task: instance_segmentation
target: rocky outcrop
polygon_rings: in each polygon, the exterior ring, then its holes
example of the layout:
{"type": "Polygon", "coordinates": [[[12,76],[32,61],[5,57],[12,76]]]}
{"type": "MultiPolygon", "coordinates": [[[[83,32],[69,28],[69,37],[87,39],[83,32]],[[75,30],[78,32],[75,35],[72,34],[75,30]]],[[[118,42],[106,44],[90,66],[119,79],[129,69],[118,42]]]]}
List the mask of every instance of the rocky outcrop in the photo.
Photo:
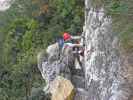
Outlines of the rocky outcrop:
{"type": "MultiPolygon", "coordinates": [[[[120,48],[119,39],[113,34],[112,29],[112,21],[111,17],[107,17],[104,12],[103,8],[98,9],[100,8],[94,9],[91,5],[92,0],[85,0],[85,25],[83,29],[84,30],[83,34],[85,47],[83,65],[84,71],[79,70],[75,69],[74,58],[72,51],[73,50],[65,50],[66,52],[65,53],[60,55],[58,46],[51,46],[55,48],[50,49],[50,47],[46,50],[50,51],[47,56],[48,59],[43,60],[39,63],[38,67],[41,72],[43,77],[46,81],[48,85],[48,90],[51,86],[49,85],[55,80],[57,76],[61,75],[65,77],[65,78],[69,80],[64,81],[68,84],[65,85],[72,84],[67,81],[70,80],[74,86],[76,94],[75,95],[74,100],[132,100],[133,94],[133,67],[132,54],[124,54],[124,53],[120,51],[120,48]],[[54,53],[54,49],[58,51],[54,53]]],[[[65,95],[59,92],[64,91],[63,90],[59,91],[59,90],[58,86],[54,86],[55,84],[52,86],[57,87],[57,88],[51,92],[56,91],[56,95],[54,98],[59,96],[58,100],[63,100],[65,99],[59,99],[65,97],[63,96],[65,95]]],[[[72,85],[64,87],[63,81],[60,82],[62,83],[60,83],[62,87],[61,89],[67,90],[68,88],[71,92],[73,91],[73,87],[71,87],[72,85]]],[[[71,98],[70,94],[71,94],[69,91],[69,95],[71,98]]],[[[67,94],[67,96],[65,98],[69,96],[67,94]]]]}
{"type": "Polygon", "coordinates": [[[10,8],[11,4],[11,2],[14,0],[1,0],[0,3],[0,11],[4,11],[10,8]]]}
{"type": "Polygon", "coordinates": [[[79,97],[85,97],[86,94],[85,93],[86,91],[84,90],[85,86],[85,83],[84,74],[82,70],[78,68],[79,69],[76,69],[75,64],[75,60],[74,55],[72,49],[73,48],[66,48],[64,51],[64,53],[60,53],[59,55],[59,49],[57,44],[53,44],[48,47],[46,51],[46,54],[43,54],[44,51],[40,52],[38,55],[38,67],[42,75],[42,76],[46,82],[47,85],[44,88],[45,93],[51,93],[52,97],[51,96],[52,100],[78,100],[79,97]],[[74,99],[74,93],[76,92],[76,95],[74,99]],[[64,77],[59,77],[59,76],[63,76],[64,77]],[[75,92],[74,91],[75,89],[75,92]],[[83,91],[80,91],[81,90],[83,91]]]}
{"type": "Polygon", "coordinates": [[[73,100],[74,99],[75,91],[74,87],[71,82],[71,81],[64,78],[60,76],[58,76],[58,77],[54,79],[54,80],[51,84],[50,92],[52,95],[52,96],[51,100],[73,100]]]}
{"type": "Polygon", "coordinates": [[[66,50],[64,50],[68,53],[66,54],[67,53],[61,54],[59,56],[59,48],[57,44],[57,43],[51,45],[47,48],[46,53],[44,56],[42,56],[44,51],[42,51],[42,52],[38,54],[38,67],[42,75],[42,76],[46,82],[47,86],[45,86],[44,90],[47,91],[48,91],[50,87],[49,87],[51,83],[56,77],[60,75],[63,76],[64,76],[64,78],[71,80],[71,74],[74,67],[74,55],[72,53],[72,49],[66,50]]]}
{"type": "Polygon", "coordinates": [[[119,43],[118,38],[113,34],[112,29],[112,19],[104,14],[104,10],[103,8],[99,9],[94,9],[91,5],[91,1],[93,0],[85,0],[86,7],[85,20],[84,32],[85,34],[85,72],[86,88],[88,91],[89,100],[131,100],[131,98],[133,91],[133,83],[132,85],[133,80],[132,77],[133,77],[132,73],[133,67],[128,65],[124,65],[124,62],[127,61],[126,58],[123,58],[121,52],[120,54],[119,43]]]}

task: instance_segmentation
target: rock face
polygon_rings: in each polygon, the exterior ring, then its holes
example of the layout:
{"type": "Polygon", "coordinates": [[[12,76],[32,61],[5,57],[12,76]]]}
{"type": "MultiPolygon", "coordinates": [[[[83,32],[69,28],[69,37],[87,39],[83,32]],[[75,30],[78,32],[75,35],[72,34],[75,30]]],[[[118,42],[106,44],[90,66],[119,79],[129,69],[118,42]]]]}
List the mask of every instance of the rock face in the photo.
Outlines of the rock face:
{"type": "MultiPolygon", "coordinates": [[[[38,67],[41,73],[43,78],[46,80],[48,89],[49,89],[51,83],[55,80],[57,76],[61,75],[70,80],[74,85],[76,92],[76,94],[74,100],[132,100],[133,94],[133,64],[132,62],[133,54],[125,54],[122,52],[120,50],[118,38],[113,34],[112,29],[112,21],[111,17],[107,17],[104,13],[104,9],[103,8],[99,9],[100,8],[94,9],[91,5],[92,0],[85,0],[85,25],[83,29],[84,30],[83,35],[85,37],[84,40],[85,47],[84,54],[84,63],[83,61],[84,73],[80,70],[76,70],[75,67],[74,62],[74,58],[73,54],[71,50],[64,50],[67,51],[63,54],[59,55],[59,50],[58,45],[53,46],[51,46],[55,48],[50,49],[51,45],[47,50],[48,56],[45,60],[44,58],[46,57],[38,57],[38,67]]],[[[53,100],[71,100],[71,98],[69,99],[66,97],[71,97],[71,92],[73,95],[73,87],[69,81],[62,78],[56,82],[58,85],[54,84],[53,87],[57,87],[51,92],[54,95],[52,96],[53,100]],[[59,84],[61,84],[61,89],[59,88],[59,84]]]]}
{"type": "Polygon", "coordinates": [[[74,98],[75,91],[74,87],[71,82],[71,81],[64,78],[60,76],[56,77],[58,78],[54,78],[56,79],[52,82],[50,91],[52,95],[52,96],[51,100],[73,100],[74,98]]]}
{"type": "Polygon", "coordinates": [[[76,90],[76,94],[74,100],[91,100],[89,98],[88,91],[84,90],[86,89],[81,88],[77,88],[76,90]]]}
{"type": "Polygon", "coordinates": [[[44,88],[45,93],[51,93],[52,97],[51,96],[52,100],[88,100],[86,99],[82,99],[89,97],[87,96],[87,92],[88,91],[84,90],[85,86],[85,80],[83,70],[79,69],[80,68],[76,69],[75,64],[74,54],[72,52],[72,48],[68,48],[64,50],[64,53],[59,55],[59,49],[57,44],[56,43],[54,44],[49,46],[46,51],[46,54],[43,54],[44,51],[43,51],[39,53],[37,59],[38,57],[38,67],[42,75],[42,76],[45,80],[47,84],[44,88]],[[74,94],[76,94],[76,95],[74,98],[74,94]],[[59,77],[59,76],[63,76],[64,77],[59,77]]]}
{"type": "Polygon", "coordinates": [[[0,11],[4,11],[10,8],[11,4],[11,1],[13,0],[0,0],[0,11]]]}
{"type": "Polygon", "coordinates": [[[91,4],[91,0],[85,0],[86,7],[85,20],[84,32],[85,34],[85,72],[86,88],[88,91],[89,100],[131,100],[131,98],[133,94],[133,73],[133,67],[125,65],[123,61],[123,58],[119,50],[119,46],[117,37],[113,34],[111,24],[112,22],[110,17],[106,17],[104,13],[104,9],[95,9],[90,6],[91,4]]]}
{"type": "Polygon", "coordinates": [[[74,57],[71,51],[71,48],[70,50],[66,50],[68,54],[66,55],[59,55],[59,48],[57,44],[56,43],[54,44],[49,46],[46,51],[47,57],[46,55],[42,56],[43,54],[42,52],[38,54],[38,67],[42,75],[42,76],[46,82],[47,84],[47,86],[43,89],[46,91],[48,90],[51,83],[56,77],[60,75],[63,76],[68,79],[71,80],[71,71],[73,70],[74,66],[74,57]]]}

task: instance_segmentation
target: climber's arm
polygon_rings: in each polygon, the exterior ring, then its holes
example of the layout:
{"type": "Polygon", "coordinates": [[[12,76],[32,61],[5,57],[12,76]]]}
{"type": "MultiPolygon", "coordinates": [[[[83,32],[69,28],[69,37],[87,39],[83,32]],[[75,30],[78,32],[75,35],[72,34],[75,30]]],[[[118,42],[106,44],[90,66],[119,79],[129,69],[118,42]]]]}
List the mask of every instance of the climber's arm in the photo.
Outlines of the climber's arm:
{"type": "Polygon", "coordinates": [[[81,43],[79,44],[73,44],[70,46],[75,47],[83,47],[83,44],[81,43]]]}
{"type": "Polygon", "coordinates": [[[71,39],[77,40],[83,38],[80,36],[71,36],[71,39]]]}

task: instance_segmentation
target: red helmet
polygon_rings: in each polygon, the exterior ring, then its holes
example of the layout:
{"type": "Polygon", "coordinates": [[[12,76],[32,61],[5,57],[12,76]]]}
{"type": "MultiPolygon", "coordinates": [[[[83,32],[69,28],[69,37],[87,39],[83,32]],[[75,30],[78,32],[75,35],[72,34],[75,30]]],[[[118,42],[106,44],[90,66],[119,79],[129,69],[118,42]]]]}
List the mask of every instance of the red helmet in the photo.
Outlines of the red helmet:
{"type": "Polygon", "coordinates": [[[70,39],[71,37],[71,35],[70,34],[65,32],[63,35],[63,38],[65,41],[70,39]]]}

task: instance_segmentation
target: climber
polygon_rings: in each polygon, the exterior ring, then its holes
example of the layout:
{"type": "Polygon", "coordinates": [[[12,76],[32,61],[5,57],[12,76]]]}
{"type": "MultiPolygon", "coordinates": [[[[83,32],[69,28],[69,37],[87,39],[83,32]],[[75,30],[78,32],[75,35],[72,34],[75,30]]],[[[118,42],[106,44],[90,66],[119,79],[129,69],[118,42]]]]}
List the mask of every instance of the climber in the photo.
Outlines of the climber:
{"type": "Polygon", "coordinates": [[[72,47],[83,47],[82,43],[81,43],[78,41],[78,43],[73,43],[74,39],[75,40],[79,40],[83,37],[79,36],[73,36],[68,33],[65,32],[63,35],[64,43],[64,48],[67,44],[67,46],[72,47]]]}
{"type": "Polygon", "coordinates": [[[81,48],[83,47],[83,44],[82,43],[77,40],[79,40],[83,37],[79,36],[73,36],[68,33],[65,32],[63,35],[64,42],[63,49],[63,50],[67,47],[76,48],[74,47],[81,48]],[[77,42],[74,41],[75,39],[76,41],[77,42]]]}
{"type": "Polygon", "coordinates": [[[77,40],[79,40],[83,37],[79,36],[73,36],[68,33],[65,32],[63,35],[64,43],[62,50],[63,51],[67,48],[72,48],[73,49],[73,53],[75,57],[75,61],[76,59],[81,67],[82,67],[82,62],[81,64],[82,61],[80,59],[82,55],[83,57],[82,53],[83,55],[83,44],[82,43],[77,40]],[[76,40],[76,41],[75,42],[75,40],[76,40]]]}

